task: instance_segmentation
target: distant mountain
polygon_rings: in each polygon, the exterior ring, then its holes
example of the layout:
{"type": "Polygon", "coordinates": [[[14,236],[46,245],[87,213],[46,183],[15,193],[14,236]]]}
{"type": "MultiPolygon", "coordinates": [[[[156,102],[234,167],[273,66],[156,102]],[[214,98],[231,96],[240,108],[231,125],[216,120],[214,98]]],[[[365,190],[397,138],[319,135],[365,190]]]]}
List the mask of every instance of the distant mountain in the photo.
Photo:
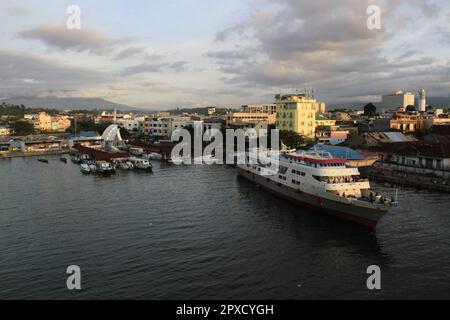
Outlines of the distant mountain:
{"type": "Polygon", "coordinates": [[[26,107],[33,108],[40,108],[64,110],[66,109],[75,110],[93,110],[97,109],[102,110],[111,110],[116,109],[122,111],[127,111],[140,110],[137,108],[133,108],[127,105],[112,102],[99,98],[87,98],[73,97],[69,98],[49,97],[42,97],[44,98],[37,97],[23,96],[21,97],[14,97],[2,100],[0,102],[5,102],[9,104],[25,105],[26,107]]]}
{"type": "MultiPolygon", "coordinates": [[[[450,108],[450,97],[444,98],[446,97],[430,97],[428,98],[427,99],[427,105],[431,105],[434,108],[450,108]]],[[[416,106],[417,104],[417,97],[416,99],[416,106]]]]}
{"type": "MultiPolygon", "coordinates": [[[[360,102],[356,102],[341,102],[337,103],[331,102],[327,103],[327,110],[340,109],[362,109],[368,102],[358,101],[360,102]]],[[[431,105],[434,108],[450,108],[450,97],[427,97],[427,105],[431,105]]],[[[378,108],[382,105],[380,101],[370,101],[378,108]]],[[[418,98],[416,95],[415,101],[416,107],[418,104],[418,98]]]]}

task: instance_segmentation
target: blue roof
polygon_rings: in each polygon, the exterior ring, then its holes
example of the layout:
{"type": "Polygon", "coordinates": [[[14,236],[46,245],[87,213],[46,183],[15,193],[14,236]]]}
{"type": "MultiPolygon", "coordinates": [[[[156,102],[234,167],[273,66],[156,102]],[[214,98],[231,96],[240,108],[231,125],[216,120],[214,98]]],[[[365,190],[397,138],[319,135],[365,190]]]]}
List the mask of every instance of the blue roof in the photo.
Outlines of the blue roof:
{"type": "Polygon", "coordinates": [[[354,150],[347,147],[335,146],[329,145],[317,144],[309,148],[309,150],[313,150],[312,149],[328,151],[333,157],[338,158],[342,158],[356,160],[360,160],[364,159],[364,156],[360,153],[354,150]]]}
{"type": "Polygon", "coordinates": [[[89,131],[81,131],[74,134],[73,135],[73,136],[80,137],[94,137],[98,136],[98,133],[97,132],[89,131]]]}

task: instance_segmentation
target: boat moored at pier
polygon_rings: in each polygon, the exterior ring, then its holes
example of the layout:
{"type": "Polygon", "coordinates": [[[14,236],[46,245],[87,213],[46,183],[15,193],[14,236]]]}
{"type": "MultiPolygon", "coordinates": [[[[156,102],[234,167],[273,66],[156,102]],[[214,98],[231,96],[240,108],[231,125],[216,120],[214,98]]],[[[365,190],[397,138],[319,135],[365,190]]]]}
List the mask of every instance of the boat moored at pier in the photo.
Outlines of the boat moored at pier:
{"type": "Polygon", "coordinates": [[[99,174],[106,175],[110,175],[115,173],[115,169],[113,167],[111,163],[104,161],[96,161],[95,164],[96,164],[96,168],[95,172],[99,174]]]}
{"type": "Polygon", "coordinates": [[[395,205],[396,201],[392,198],[388,198],[371,191],[369,181],[360,177],[358,168],[347,166],[347,159],[334,158],[327,151],[316,151],[291,152],[280,155],[271,156],[269,160],[276,164],[273,168],[260,162],[251,165],[247,159],[246,164],[239,164],[237,168],[239,175],[257,184],[278,196],[296,204],[340,217],[374,229],[382,216],[388,212],[390,206],[395,205]]]}
{"type": "Polygon", "coordinates": [[[153,166],[150,163],[148,159],[140,158],[132,157],[134,158],[130,158],[130,160],[134,166],[135,169],[147,171],[147,172],[151,172],[153,170],[153,166]]]}

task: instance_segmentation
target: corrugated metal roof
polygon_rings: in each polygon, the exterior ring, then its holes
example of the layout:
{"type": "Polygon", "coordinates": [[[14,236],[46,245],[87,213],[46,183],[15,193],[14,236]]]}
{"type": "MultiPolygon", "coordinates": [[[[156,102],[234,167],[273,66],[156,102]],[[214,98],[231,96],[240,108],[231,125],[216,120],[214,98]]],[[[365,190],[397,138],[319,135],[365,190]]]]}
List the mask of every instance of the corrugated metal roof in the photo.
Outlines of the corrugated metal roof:
{"type": "Polygon", "coordinates": [[[403,142],[408,141],[404,135],[402,133],[398,132],[384,132],[385,135],[393,142],[403,142]]]}

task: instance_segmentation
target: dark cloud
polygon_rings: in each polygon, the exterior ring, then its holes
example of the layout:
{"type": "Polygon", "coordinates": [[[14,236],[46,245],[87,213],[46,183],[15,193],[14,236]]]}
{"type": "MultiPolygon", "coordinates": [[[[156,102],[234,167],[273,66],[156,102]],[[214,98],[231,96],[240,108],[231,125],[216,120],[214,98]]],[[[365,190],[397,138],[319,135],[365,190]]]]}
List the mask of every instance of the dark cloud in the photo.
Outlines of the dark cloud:
{"type": "Polygon", "coordinates": [[[163,57],[162,55],[154,54],[150,54],[147,52],[147,48],[141,47],[129,47],[117,53],[114,59],[117,60],[122,60],[131,58],[135,58],[153,60],[158,60],[162,58],[163,57]]]}
{"type": "Polygon", "coordinates": [[[188,61],[178,61],[169,65],[169,68],[175,70],[177,72],[182,72],[187,70],[188,61]]]}
{"type": "Polygon", "coordinates": [[[43,91],[54,90],[75,90],[81,88],[85,88],[102,82],[107,81],[107,76],[101,73],[91,70],[64,66],[64,65],[47,59],[31,55],[8,50],[0,50],[0,91],[2,95],[11,95],[36,94],[43,91]]]}
{"type": "Polygon", "coordinates": [[[187,70],[187,61],[178,61],[173,63],[144,63],[128,67],[118,72],[117,75],[122,76],[130,76],[148,73],[152,73],[163,72],[169,71],[182,72],[187,70]]]}
{"type": "Polygon", "coordinates": [[[250,58],[250,54],[246,52],[233,50],[223,50],[221,51],[213,51],[205,53],[204,56],[220,60],[230,60],[228,59],[237,60],[245,60],[250,58]]]}
{"type": "Polygon", "coordinates": [[[88,52],[100,54],[109,53],[111,49],[117,46],[127,44],[135,40],[134,38],[129,38],[113,39],[94,30],[83,28],[79,30],[70,30],[63,26],[53,23],[48,23],[43,25],[22,31],[18,33],[19,37],[26,39],[38,40],[50,47],[60,50],[70,50],[80,52],[88,52]]]}
{"type": "Polygon", "coordinates": [[[246,44],[247,48],[216,54],[210,51],[204,55],[217,59],[218,70],[231,76],[225,78],[224,83],[239,86],[247,84],[263,85],[266,89],[280,87],[291,88],[297,86],[309,85],[322,88],[322,92],[333,91],[330,95],[341,96],[350,96],[387,92],[399,87],[418,84],[417,79],[424,80],[424,73],[449,82],[445,77],[445,69],[433,66],[440,63],[432,57],[432,51],[425,54],[407,47],[394,55],[383,52],[383,46],[395,36],[395,31],[388,28],[395,20],[399,8],[407,8],[427,19],[438,13],[437,7],[426,0],[394,0],[381,4],[383,25],[381,30],[368,30],[367,25],[367,8],[373,1],[349,0],[334,1],[324,0],[273,0],[281,9],[257,13],[247,20],[224,29],[216,34],[216,43],[231,43],[246,44]],[[253,52],[252,57],[243,62],[238,57],[241,52],[253,52]],[[415,76],[414,80],[408,78],[415,76]]]}

